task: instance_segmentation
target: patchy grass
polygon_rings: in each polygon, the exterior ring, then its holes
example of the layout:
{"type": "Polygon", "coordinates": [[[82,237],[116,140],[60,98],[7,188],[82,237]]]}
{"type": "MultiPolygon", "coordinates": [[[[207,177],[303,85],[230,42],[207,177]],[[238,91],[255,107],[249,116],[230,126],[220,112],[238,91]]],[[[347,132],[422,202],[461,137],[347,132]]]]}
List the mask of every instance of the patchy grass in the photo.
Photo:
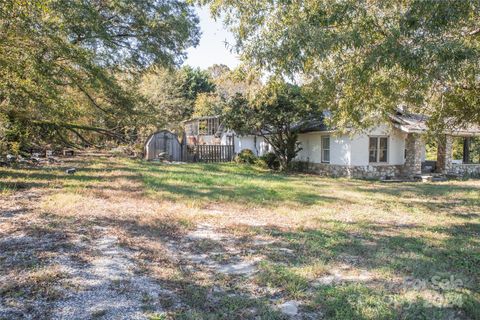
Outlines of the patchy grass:
{"type": "MultiPolygon", "coordinates": [[[[323,178],[311,175],[286,175],[235,164],[203,164],[171,165],[116,158],[77,158],[56,166],[26,169],[0,168],[0,268],[2,280],[0,305],[15,307],[26,301],[45,300],[46,304],[29,306],[25,313],[40,308],[49,309],[49,301],[62,299],[58,291],[65,275],[55,273],[55,259],[69,254],[78,263],[88,264],[96,258],[95,250],[87,246],[98,237],[98,227],[107,228],[123,247],[134,252],[136,272],[151,278],[171,294],[157,299],[146,295],[140,303],[149,319],[284,319],[277,306],[288,300],[297,300],[301,315],[315,319],[478,319],[480,307],[479,265],[480,259],[480,180],[433,183],[385,184],[373,181],[323,178]],[[208,264],[224,265],[239,259],[261,261],[252,275],[221,274],[208,264]],[[188,235],[200,224],[209,224],[223,237],[191,240],[188,235]],[[157,314],[149,307],[159,300],[166,313],[157,314]],[[64,169],[77,166],[77,175],[65,175],[64,169]]],[[[120,294],[128,295],[131,288],[121,279],[112,283],[120,294]]],[[[109,310],[102,310],[96,317],[108,316],[109,310]]]]}
{"type": "Polygon", "coordinates": [[[308,282],[306,278],[302,276],[290,269],[282,265],[276,265],[264,262],[260,266],[260,272],[258,278],[259,285],[268,286],[274,287],[284,291],[290,298],[295,299],[302,298],[305,292],[308,288],[308,282]]]}
{"type": "Polygon", "coordinates": [[[58,267],[53,267],[51,266],[47,268],[39,268],[27,271],[21,274],[14,276],[14,281],[4,282],[0,284],[0,296],[5,297],[18,298],[33,297],[34,299],[38,299],[52,301],[56,300],[62,297],[62,294],[60,288],[58,288],[59,280],[65,277],[64,273],[60,271],[58,267]]]}
{"type": "Polygon", "coordinates": [[[396,317],[393,308],[389,305],[389,301],[385,297],[385,293],[380,291],[373,290],[368,287],[356,284],[347,284],[349,285],[331,286],[327,286],[318,290],[317,301],[318,304],[324,306],[326,317],[332,319],[395,319],[396,317]]]}

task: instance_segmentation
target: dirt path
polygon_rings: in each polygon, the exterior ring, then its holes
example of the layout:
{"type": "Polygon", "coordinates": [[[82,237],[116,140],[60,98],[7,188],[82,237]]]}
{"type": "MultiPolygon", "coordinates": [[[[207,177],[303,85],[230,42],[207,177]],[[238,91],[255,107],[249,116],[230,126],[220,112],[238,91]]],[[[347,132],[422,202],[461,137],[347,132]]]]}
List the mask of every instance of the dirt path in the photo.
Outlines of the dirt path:
{"type": "Polygon", "coordinates": [[[159,296],[169,294],[160,285],[140,271],[134,260],[134,251],[121,247],[117,238],[108,228],[93,226],[92,230],[80,229],[61,230],[36,213],[35,205],[43,195],[37,192],[18,192],[0,200],[0,319],[90,319],[94,318],[109,319],[147,319],[152,315],[162,313],[159,296]]]}
{"type": "MultiPolygon", "coordinates": [[[[183,294],[183,284],[166,286],[154,279],[142,266],[138,258],[143,248],[128,248],[122,243],[113,227],[91,224],[79,225],[55,220],[44,214],[36,206],[43,194],[35,192],[18,192],[0,201],[0,260],[2,269],[0,275],[0,319],[147,319],[167,313],[188,312],[191,297],[178,296],[176,290],[183,294]],[[165,309],[161,302],[166,300],[175,301],[165,309]]],[[[226,277],[235,283],[239,279],[252,279],[259,270],[258,266],[263,258],[260,248],[271,241],[255,240],[247,251],[242,246],[242,240],[235,236],[217,230],[211,223],[200,223],[193,230],[174,240],[167,238],[156,238],[166,249],[164,258],[193,274],[199,273],[207,275],[211,279],[226,277]]],[[[208,297],[212,301],[226,296],[241,301],[245,298],[239,293],[228,293],[218,285],[214,285],[208,297]]],[[[282,301],[272,301],[271,308],[293,315],[292,319],[298,319],[296,303],[285,306],[281,305],[282,301]]],[[[196,289],[187,294],[195,296],[196,289]]],[[[247,299],[256,299],[252,295],[247,299]]],[[[256,312],[254,307],[252,315],[256,312]]]]}
{"type": "MultiPolygon", "coordinates": [[[[290,319],[311,319],[299,310],[299,302],[284,299],[276,293],[255,283],[255,277],[261,271],[259,267],[267,250],[278,250],[277,256],[289,255],[291,250],[271,240],[254,237],[247,240],[223,230],[218,230],[213,224],[203,222],[176,238],[160,235],[148,240],[165,248],[163,259],[182,273],[181,280],[167,278],[162,280],[150,273],[149,267],[157,262],[139,258],[144,252],[141,246],[128,246],[121,237],[127,235],[130,241],[134,241],[136,236],[127,232],[120,236],[114,225],[83,221],[61,220],[42,211],[37,206],[43,195],[36,192],[18,192],[0,201],[0,319],[149,319],[167,314],[173,319],[179,314],[189,314],[195,307],[208,314],[208,304],[214,305],[223,301],[229,301],[248,314],[243,317],[248,319],[266,315],[273,311],[278,313],[276,319],[282,319],[281,314],[290,319]],[[252,307],[241,307],[244,303],[252,307]],[[271,296],[268,302],[264,296],[271,296]],[[172,303],[162,305],[167,300],[172,303]],[[196,297],[205,294],[202,299],[196,297]]],[[[152,259],[160,258],[156,252],[152,259]]],[[[165,268],[160,261],[157,267],[165,268]]]]}
{"type": "Polygon", "coordinates": [[[90,319],[94,317],[102,317],[102,319],[146,319],[146,313],[156,314],[162,312],[159,296],[165,293],[159,285],[146,276],[139,274],[138,268],[133,261],[133,252],[120,247],[117,238],[109,234],[108,229],[102,228],[96,228],[101,234],[99,238],[88,245],[95,251],[95,257],[87,263],[76,262],[64,257],[59,258],[59,263],[67,277],[61,284],[66,288],[70,288],[66,292],[65,298],[56,304],[52,313],[52,319],[90,319]]]}

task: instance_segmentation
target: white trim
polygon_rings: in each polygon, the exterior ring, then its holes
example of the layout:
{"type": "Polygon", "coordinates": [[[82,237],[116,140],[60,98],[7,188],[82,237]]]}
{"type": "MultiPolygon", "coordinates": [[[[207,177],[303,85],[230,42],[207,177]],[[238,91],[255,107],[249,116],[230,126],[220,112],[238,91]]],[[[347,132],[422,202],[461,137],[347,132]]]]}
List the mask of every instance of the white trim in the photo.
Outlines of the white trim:
{"type": "Polygon", "coordinates": [[[320,147],[321,153],[321,163],[328,164],[330,164],[331,160],[331,136],[329,135],[321,135],[320,138],[321,143],[320,147]],[[324,138],[328,138],[329,142],[328,149],[325,149],[324,146],[324,138]],[[328,150],[329,157],[328,161],[325,161],[324,158],[324,151],[325,151],[328,150]]]}
{"type": "Polygon", "coordinates": [[[368,161],[369,165],[389,165],[390,161],[390,155],[389,157],[390,147],[390,136],[388,135],[368,135],[368,161]],[[376,150],[377,150],[376,157],[376,161],[371,163],[370,158],[370,138],[377,138],[377,143],[376,150]],[[386,161],[379,161],[380,155],[380,139],[385,137],[387,141],[386,156],[387,157],[386,161]]]}

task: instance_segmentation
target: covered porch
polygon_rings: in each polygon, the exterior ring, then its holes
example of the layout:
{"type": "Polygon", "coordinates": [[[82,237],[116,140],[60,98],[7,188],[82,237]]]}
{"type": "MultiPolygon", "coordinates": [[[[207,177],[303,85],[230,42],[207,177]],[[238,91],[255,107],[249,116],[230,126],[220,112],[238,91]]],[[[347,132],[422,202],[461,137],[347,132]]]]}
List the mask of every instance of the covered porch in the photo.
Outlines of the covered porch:
{"type": "Polygon", "coordinates": [[[406,134],[405,147],[405,161],[402,173],[405,177],[417,177],[428,174],[432,175],[436,174],[439,175],[457,177],[480,177],[480,127],[473,125],[460,129],[447,131],[442,134],[435,137],[436,147],[437,145],[435,158],[426,159],[426,138],[427,128],[425,116],[408,114],[398,114],[393,118],[395,126],[406,134]]]}

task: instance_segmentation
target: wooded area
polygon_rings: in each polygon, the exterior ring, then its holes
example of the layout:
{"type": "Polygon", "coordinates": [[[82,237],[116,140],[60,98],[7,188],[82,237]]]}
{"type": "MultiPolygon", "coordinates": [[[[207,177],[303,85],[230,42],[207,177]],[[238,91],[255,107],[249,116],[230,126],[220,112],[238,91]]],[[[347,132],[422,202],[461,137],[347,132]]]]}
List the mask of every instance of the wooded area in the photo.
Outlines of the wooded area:
{"type": "MultiPolygon", "coordinates": [[[[431,133],[436,134],[447,128],[480,123],[478,62],[480,58],[479,5],[477,1],[459,1],[409,0],[389,6],[382,1],[294,1],[290,2],[202,0],[196,1],[115,1],[5,0],[0,6],[0,154],[22,154],[34,148],[68,147],[73,148],[93,147],[108,148],[121,144],[140,151],[147,136],[160,129],[179,130],[182,122],[194,116],[219,115],[232,119],[248,113],[248,109],[258,107],[263,93],[270,90],[267,82],[285,88],[298,86],[308,104],[299,104],[294,118],[283,101],[277,101],[277,114],[285,119],[292,118],[291,123],[275,121],[274,114],[261,113],[264,117],[258,121],[263,129],[282,131],[285,125],[291,128],[295,118],[328,112],[328,121],[341,130],[362,130],[386,118],[399,107],[428,116],[431,133]],[[234,50],[241,56],[243,63],[236,71],[220,64],[204,70],[182,66],[186,49],[198,44],[200,35],[198,18],[193,11],[193,3],[210,6],[212,14],[219,19],[224,18],[237,40],[234,50]],[[243,111],[239,112],[234,105],[243,99],[243,111]]],[[[290,158],[295,154],[295,142],[282,139],[275,150],[279,157],[290,158]]],[[[274,106],[273,101],[264,100],[263,106],[274,106]]]]}

